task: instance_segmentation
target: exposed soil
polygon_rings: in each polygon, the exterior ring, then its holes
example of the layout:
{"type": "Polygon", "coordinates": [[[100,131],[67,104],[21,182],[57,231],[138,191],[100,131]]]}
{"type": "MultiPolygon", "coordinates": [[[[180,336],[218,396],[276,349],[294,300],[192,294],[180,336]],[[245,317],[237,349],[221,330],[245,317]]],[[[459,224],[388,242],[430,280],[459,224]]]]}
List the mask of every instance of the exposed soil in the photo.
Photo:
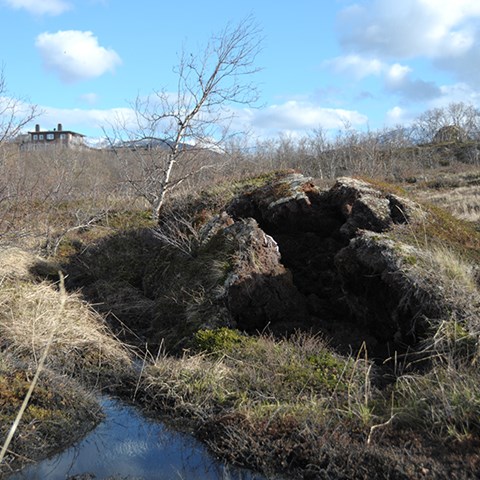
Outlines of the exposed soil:
{"type": "MultiPolygon", "coordinates": [[[[355,264],[356,259],[348,259],[347,268],[339,264],[339,259],[347,259],[350,240],[357,234],[358,228],[381,232],[389,228],[390,224],[401,223],[406,220],[401,203],[395,197],[385,198],[362,199],[359,191],[355,189],[321,192],[311,184],[305,183],[303,187],[304,199],[293,198],[273,207],[267,204],[272,194],[267,188],[254,195],[248,195],[235,201],[229,208],[229,212],[234,218],[254,217],[262,229],[276,241],[281,255],[281,263],[293,274],[293,283],[302,295],[307,316],[303,317],[301,324],[293,321],[289,324],[269,322],[268,326],[273,331],[280,334],[288,333],[298,328],[325,333],[335,347],[344,352],[357,351],[365,341],[369,354],[382,360],[391,356],[394,351],[405,352],[417,339],[415,335],[410,334],[413,312],[407,307],[399,309],[401,302],[401,292],[385,282],[381,271],[373,266],[360,268],[355,264]],[[374,210],[377,201],[381,215],[374,210]]],[[[239,328],[244,328],[243,324],[239,321],[239,328]]]]}

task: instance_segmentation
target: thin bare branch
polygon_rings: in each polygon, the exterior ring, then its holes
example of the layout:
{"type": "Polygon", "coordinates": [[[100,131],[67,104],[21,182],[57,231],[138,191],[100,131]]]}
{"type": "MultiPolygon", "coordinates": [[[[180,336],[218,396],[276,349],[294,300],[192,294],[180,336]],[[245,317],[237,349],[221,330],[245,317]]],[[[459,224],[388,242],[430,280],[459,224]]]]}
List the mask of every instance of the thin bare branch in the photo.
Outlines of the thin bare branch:
{"type": "MultiPolygon", "coordinates": [[[[174,174],[180,164],[187,162],[200,151],[205,152],[205,145],[218,145],[226,140],[233,113],[228,107],[235,104],[253,105],[259,98],[257,85],[248,79],[260,69],[254,63],[261,48],[262,38],[260,30],[252,17],[248,16],[237,24],[229,24],[216,35],[212,36],[204,49],[195,53],[187,52],[184,48],[174,71],[177,75],[177,92],[173,95],[163,88],[146,97],[138,96],[131,105],[135,113],[136,127],[134,131],[124,128],[117,128],[127,139],[115,145],[116,151],[136,155],[143,180],[132,182],[137,190],[143,190],[142,196],[151,203],[153,217],[158,219],[167,194],[172,188],[198,172],[213,167],[214,163],[200,164],[192,165],[189,171],[175,178],[174,174]]],[[[126,169],[126,176],[132,181],[132,169],[126,169]]]]}

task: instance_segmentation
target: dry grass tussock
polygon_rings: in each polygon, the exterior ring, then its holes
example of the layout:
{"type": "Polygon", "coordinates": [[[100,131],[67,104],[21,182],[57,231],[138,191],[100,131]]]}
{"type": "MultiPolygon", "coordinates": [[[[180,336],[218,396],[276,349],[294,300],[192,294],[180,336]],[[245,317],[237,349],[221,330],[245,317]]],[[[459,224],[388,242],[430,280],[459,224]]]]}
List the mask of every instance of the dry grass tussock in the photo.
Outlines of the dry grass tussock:
{"type": "Polygon", "coordinates": [[[0,250],[0,443],[4,445],[0,454],[0,475],[62,448],[74,441],[91,429],[100,418],[100,409],[94,396],[85,390],[85,385],[113,388],[132,384],[133,370],[130,350],[112,335],[103,318],[76,294],[69,294],[65,291],[62,274],[58,271],[56,275],[61,280],[56,283],[46,281],[41,277],[52,277],[56,266],[16,247],[0,250]]]}
{"type": "Polygon", "coordinates": [[[480,187],[476,186],[464,186],[435,192],[428,190],[418,194],[419,198],[423,197],[430,202],[444,208],[453,215],[460,219],[472,222],[476,222],[480,221],[480,187]]]}
{"type": "Polygon", "coordinates": [[[0,347],[20,358],[37,362],[53,333],[52,347],[46,363],[63,373],[92,375],[109,372],[116,375],[122,372],[126,374],[130,367],[130,357],[126,347],[113,337],[102,317],[98,314],[75,294],[65,294],[66,298],[62,301],[62,293],[49,282],[44,281],[34,282],[27,275],[35,259],[17,250],[10,250],[5,256],[14,266],[9,269],[4,263],[0,280],[0,347]]]}
{"type": "Polygon", "coordinates": [[[42,276],[58,275],[58,270],[54,264],[46,261],[35,255],[22,249],[14,247],[5,247],[0,249],[0,280],[13,279],[32,280],[35,274],[42,276]]]}
{"type": "Polygon", "coordinates": [[[477,367],[470,365],[438,364],[425,375],[402,375],[396,382],[393,398],[393,410],[397,412],[396,418],[399,425],[406,426],[418,430],[425,429],[432,437],[442,441],[452,438],[458,441],[466,441],[478,437],[480,430],[480,377],[477,367]]]}
{"type": "Polygon", "coordinates": [[[445,296],[451,295],[456,297],[473,296],[478,297],[478,290],[476,276],[477,271],[476,266],[473,262],[466,259],[449,247],[442,245],[433,245],[425,252],[424,263],[422,266],[428,270],[431,276],[436,278],[436,281],[446,289],[445,296]]]}

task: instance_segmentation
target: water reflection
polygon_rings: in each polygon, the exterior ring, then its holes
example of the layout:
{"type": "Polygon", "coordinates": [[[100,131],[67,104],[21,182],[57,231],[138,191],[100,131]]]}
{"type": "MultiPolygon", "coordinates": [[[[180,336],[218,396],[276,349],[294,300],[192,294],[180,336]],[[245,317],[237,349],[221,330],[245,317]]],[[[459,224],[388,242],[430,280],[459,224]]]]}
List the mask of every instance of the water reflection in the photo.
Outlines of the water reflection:
{"type": "Polygon", "coordinates": [[[102,403],[107,418],[80,443],[52,458],[28,467],[21,472],[10,476],[8,480],[64,480],[78,475],[82,479],[98,479],[113,478],[133,480],[172,480],[177,479],[200,480],[217,479],[240,480],[260,480],[266,478],[247,471],[230,467],[214,459],[202,445],[191,436],[169,430],[161,423],[151,421],[141,416],[134,408],[106,398],[102,403]]]}

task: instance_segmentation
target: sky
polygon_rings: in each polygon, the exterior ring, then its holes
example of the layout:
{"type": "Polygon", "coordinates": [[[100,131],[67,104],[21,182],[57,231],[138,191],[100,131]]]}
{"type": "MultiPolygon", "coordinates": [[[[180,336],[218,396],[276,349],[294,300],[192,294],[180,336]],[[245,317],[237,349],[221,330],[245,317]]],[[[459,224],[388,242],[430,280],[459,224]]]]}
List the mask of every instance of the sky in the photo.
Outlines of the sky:
{"type": "Polygon", "coordinates": [[[229,23],[235,24],[250,15],[262,31],[262,50],[254,61],[259,70],[250,80],[259,86],[260,98],[256,106],[235,106],[235,128],[251,132],[252,139],[285,136],[299,137],[319,128],[331,131],[347,127],[363,130],[388,128],[407,124],[424,111],[461,101],[480,108],[480,0],[295,0],[244,0],[240,1],[196,0],[168,1],[154,0],[0,0],[0,59],[8,90],[4,94],[35,104],[42,113],[36,120],[44,130],[52,129],[62,122],[64,129],[78,132],[94,138],[103,136],[103,129],[121,115],[131,115],[132,103],[137,96],[147,96],[156,91],[175,92],[177,78],[173,70],[182,51],[197,51],[229,23]]]}

